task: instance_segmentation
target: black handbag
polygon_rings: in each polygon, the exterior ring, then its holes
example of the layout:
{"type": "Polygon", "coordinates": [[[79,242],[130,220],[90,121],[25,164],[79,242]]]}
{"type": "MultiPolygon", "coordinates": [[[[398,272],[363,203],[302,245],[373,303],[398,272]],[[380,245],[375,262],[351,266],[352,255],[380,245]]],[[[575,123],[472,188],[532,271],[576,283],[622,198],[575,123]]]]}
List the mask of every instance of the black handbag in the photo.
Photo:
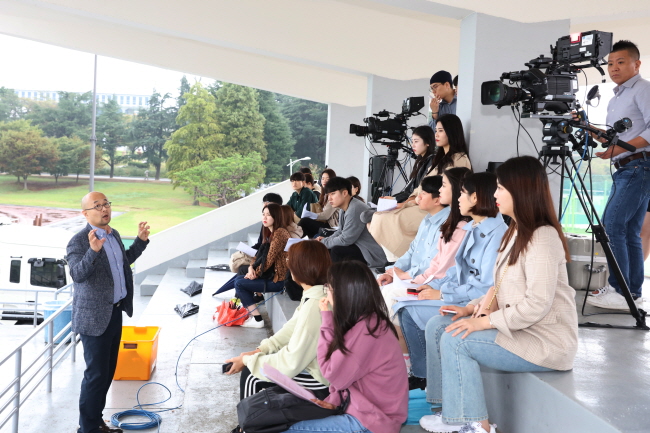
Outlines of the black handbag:
{"type": "Polygon", "coordinates": [[[288,269],[284,282],[284,288],[285,292],[289,297],[293,301],[300,301],[302,297],[304,291],[301,285],[300,285],[294,281],[289,270],[288,269]]]}
{"type": "Polygon", "coordinates": [[[265,389],[240,401],[237,407],[238,420],[242,431],[248,433],[277,433],[286,431],[292,425],[301,421],[320,419],[335,415],[344,414],[350,400],[349,391],[345,390],[347,394],[343,399],[343,394],[340,390],[341,405],[335,409],[326,409],[316,405],[312,402],[305,400],[290,393],[278,385],[265,389]]]}

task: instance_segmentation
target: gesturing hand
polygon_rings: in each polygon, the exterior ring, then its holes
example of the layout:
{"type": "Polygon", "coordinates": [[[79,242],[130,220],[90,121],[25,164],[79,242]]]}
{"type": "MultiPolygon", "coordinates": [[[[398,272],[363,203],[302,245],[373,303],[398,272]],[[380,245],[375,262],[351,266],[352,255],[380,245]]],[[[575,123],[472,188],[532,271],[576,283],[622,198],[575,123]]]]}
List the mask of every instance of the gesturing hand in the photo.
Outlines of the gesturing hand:
{"type": "Polygon", "coordinates": [[[323,297],[319,302],[319,305],[320,311],[329,311],[329,303],[327,297],[323,297]]]}
{"type": "Polygon", "coordinates": [[[142,222],[140,222],[138,228],[138,238],[139,238],[143,241],[147,241],[150,233],[149,228],[150,230],[150,226],[148,226],[146,221],[142,222]]]}
{"type": "Polygon", "coordinates": [[[97,229],[94,229],[89,232],[88,237],[91,249],[96,252],[98,252],[102,249],[103,245],[106,241],[106,237],[105,237],[101,240],[97,238],[96,233],[97,229]]]}

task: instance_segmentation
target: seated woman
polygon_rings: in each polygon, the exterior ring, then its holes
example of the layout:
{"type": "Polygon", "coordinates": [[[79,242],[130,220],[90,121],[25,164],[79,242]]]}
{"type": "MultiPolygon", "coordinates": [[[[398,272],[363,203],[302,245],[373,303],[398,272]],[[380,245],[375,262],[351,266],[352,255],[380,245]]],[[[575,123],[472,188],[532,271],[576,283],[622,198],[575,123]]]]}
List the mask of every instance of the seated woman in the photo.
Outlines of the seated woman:
{"type": "Polygon", "coordinates": [[[361,194],[361,185],[360,181],[357,177],[353,176],[348,176],[350,177],[345,178],[350,181],[352,185],[352,196],[357,199],[360,200],[365,203],[365,200],[361,197],[360,192],[361,194]]]}
{"type": "MultiPolygon", "coordinates": [[[[414,200],[422,190],[418,184],[400,209],[375,213],[370,222],[369,231],[381,245],[395,257],[399,257],[405,253],[416,234],[419,226],[426,213],[418,208],[414,200]]],[[[471,168],[462,123],[456,115],[446,114],[439,117],[436,125],[435,138],[430,135],[431,128],[427,126],[416,128],[413,133],[414,137],[419,137],[424,145],[430,148],[434,146],[434,141],[437,150],[426,176],[440,175],[447,169],[457,167],[471,168]],[[429,131],[427,135],[424,128],[429,131]]],[[[414,151],[416,148],[416,143],[414,138],[414,151]]],[[[368,221],[366,214],[363,218],[368,221]]]]}
{"type": "Polygon", "coordinates": [[[440,308],[455,311],[455,315],[443,315],[432,318],[426,326],[427,356],[427,401],[442,404],[442,413],[425,416],[420,421],[421,427],[432,432],[495,433],[496,426],[490,425],[484,396],[480,366],[511,372],[537,372],[572,369],[577,349],[578,326],[574,290],[568,284],[566,263],[570,256],[565,238],[555,212],[545,169],[535,157],[526,156],[509,159],[497,169],[499,186],[495,195],[500,211],[513,219],[502,240],[494,272],[497,284],[486,296],[473,300],[465,307],[446,305],[440,308]],[[466,424],[462,428],[455,423],[466,424]]]}
{"type": "Polygon", "coordinates": [[[255,257],[254,262],[249,266],[248,271],[245,275],[237,275],[233,281],[237,296],[248,310],[253,311],[242,327],[262,328],[264,326],[260,313],[256,310],[255,293],[276,292],[283,290],[287,269],[286,260],[287,254],[284,250],[290,235],[287,230],[288,224],[280,205],[272,203],[264,207],[262,221],[264,228],[264,237],[263,242],[255,257]]]}
{"type": "Polygon", "coordinates": [[[298,224],[303,230],[304,234],[311,238],[316,237],[320,228],[330,228],[338,226],[339,218],[338,209],[336,209],[327,201],[327,194],[324,193],[325,187],[330,179],[336,176],[336,173],[331,169],[325,169],[321,174],[320,182],[322,187],[321,194],[318,203],[312,205],[311,211],[317,214],[317,219],[302,218],[298,224]]]}
{"type": "Polygon", "coordinates": [[[315,195],[317,199],[319,199],[321,194],[321,189],[320,187],[316,188],[316,186],[318,186],[314,181],[314,179],[311,173],[304,173],[305,175],[305,187],[311,190],[314,195],[315,195]]]}
{"type": "Polygon", "coordinates": [[[330,395],[324,400],[314,400],[321,406],[332,409],[340,404],[339,391],[348,389],[350,402],[344,414],[321,419],[298,422],[290,427],[287,432],[313,432],[398,433],[407,416],[408,402],[407,378],[395,330],[388,317],[387,311],[373,274],[365,264],[357,261],[334,263],[328,273],[327,297],[320,300],[322,322],[317,354],[322,374],[330,383],[330,395]]]}
{"type": "Polygon", "coordinates": [[[288,267],[294,280],[304,289],[300,303],[291,319],[273,336],[263,340],[255,350],[245,353],[225,361],[234,363],[227,374],[242,373],[240,383],[240,400],[275,384],[268,382],[262,372],[264,365],[271,365],[287,376],[293,378],[304,387],[313,391],[318,398],[323,399],[329,395],[328,387],[329,383],[322,375],[316,356],[318,340],[321,326],[321,317],[319,309],[319,300],[325,297],[323,286],[326,282],[327,272],[331,264],[328,251],[319,241],[304,241],[291,246],[288,255],[288,267]]]}
{"type": "Polygon", "coordinates": [[[302,228],[297,225],[294,220],[294,211],[290,206],[286,205],[281,206],[283,212],[283,216],[288,223],[286,228],[290,234],[290,238],[296,238],[301,239],[304,235],[302,228]]]}
{"type": "Polygon", "coordinates": [[[418,300],[404,303],[395,308],[402,307],[399,311],[399,318],[409,351],[413,367],[412,371],[414,376],[420,378],[426,378],[426,348],[424,332],[427,323],[431,317],[439,314],[439,310],[441,303],[460,305],[465,305],[472,299],[484,295],[493,284],[493,270],[500,244],[507,227],[498,211],[494,197],[497,185],[495,174],[484,172],[483,173],[469,174],[464,178],[459,203],[460,214],[473,218],[472,222],[465,225],[462,230],[466,233],[454,258],[454,266],[448,268],[443,277],[433,279],[419,287],[418,300]]]}

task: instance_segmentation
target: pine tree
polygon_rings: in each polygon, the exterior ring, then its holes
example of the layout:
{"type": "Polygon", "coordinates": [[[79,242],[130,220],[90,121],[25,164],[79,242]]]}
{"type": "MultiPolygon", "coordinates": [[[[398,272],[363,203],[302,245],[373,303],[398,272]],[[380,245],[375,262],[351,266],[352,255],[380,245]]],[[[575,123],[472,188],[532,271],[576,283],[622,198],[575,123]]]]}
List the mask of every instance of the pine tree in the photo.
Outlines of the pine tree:
{"type": "Polygon", "coordinates": [[[295,141],[292,136],[288,121],[281,113],[274,93],[266,91],[258,91],[259,101],[259,110],[266,120],[264,128],[264,140],[267,144],[268,157],[265,163],[266,169],[266,182],[273,181],[278,181],[283,179],[283,171],[290,158],[293,154],[295,141]]]}
{"type": "Polygon", "coordinates": [[[291,128],[293,137],[296,141],[294,148],[294,156],[299,157],[303,157],[307,156],[311,157],[311,162],[319,166],[325,166],[325,161],[328,107],[324,104],[283,95],[278,95],[281,111],[288,121],[291,128]]]}
{"type": "Polygon", "coordinates": [[[217,99],[216,115],[224,137],[225,157],[237,154],[245,156],[253,152],[259,153],[265,162],[267,155],[267,151],[264,139],[264,127],[265,119],[260,113],[256,90],[252,88],[229,83],[225,83],[216,91],[217,99]]]}

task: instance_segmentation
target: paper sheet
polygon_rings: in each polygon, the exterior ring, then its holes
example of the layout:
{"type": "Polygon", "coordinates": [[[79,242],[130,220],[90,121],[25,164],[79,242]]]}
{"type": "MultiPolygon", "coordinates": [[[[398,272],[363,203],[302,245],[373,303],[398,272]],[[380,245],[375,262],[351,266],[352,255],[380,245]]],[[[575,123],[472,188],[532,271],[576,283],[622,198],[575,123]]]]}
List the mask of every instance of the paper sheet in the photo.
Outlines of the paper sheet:
{"type": "Polygon", "coordinates": [[[394,209],[397,207],[397,200],[393,199],[387,199],[379,198],[378,200],[377,207],[377,211],[386,211],[394,209]]]}
{"type": "Polygon", "coordinates": [[[305,204],[302,214],[302,218],[307,218],[315,220],[318,216],[317,214],[307,210],[307,206],[310,204],[305,204]]]}
{"type": "Polygon", "coordinates": [[[397,302],[416,301],[418,301],[418,297],[414,295],[409,295],[411,296],[397,297],[392,298],[397,302]]]}
{"type": "MultiPolygon", "coordinates": [[[[309,401],[316,398],[315,395],[305,388],[301,386],[293,380],[270,365],[265,364],[262,370],[262,372],[266,378],[280,386],[294,395],[309,401]]],[[[317,405],[316,403],[312,402],[317,405]]]]}
{"type": "Polygon", "coordinates": [[[254,249],[246,244],[242,243],[244,242],[239,242],[239,243],[236,248],[237,250],[242,252],[254,258],[258,251],[254,249]]]}
{"type": "Polygon", "coordinates": [[[377,209],[377,205],[376,204],[372,202],[369,202],[367,203],[371,208],[376,209],[377,209]]]}
{"type": "Polygon", "coordinates": [[[416,284],[411,282],[412,280],[410,279],[404,280],[394,277],[393,280],[393,284],[397,287],[403,288],[406,292],[406,289],[412,288],[416,288],[420,286],[420,284],[416,284]]]}
{"type": "Polygon", "coordinates": [[[289,238],[287,242],[284,251],[287,252],[288,252],[290,247],[295,244],[299,242],[303,241],[303,239],[297,238],[289,238]]]}

